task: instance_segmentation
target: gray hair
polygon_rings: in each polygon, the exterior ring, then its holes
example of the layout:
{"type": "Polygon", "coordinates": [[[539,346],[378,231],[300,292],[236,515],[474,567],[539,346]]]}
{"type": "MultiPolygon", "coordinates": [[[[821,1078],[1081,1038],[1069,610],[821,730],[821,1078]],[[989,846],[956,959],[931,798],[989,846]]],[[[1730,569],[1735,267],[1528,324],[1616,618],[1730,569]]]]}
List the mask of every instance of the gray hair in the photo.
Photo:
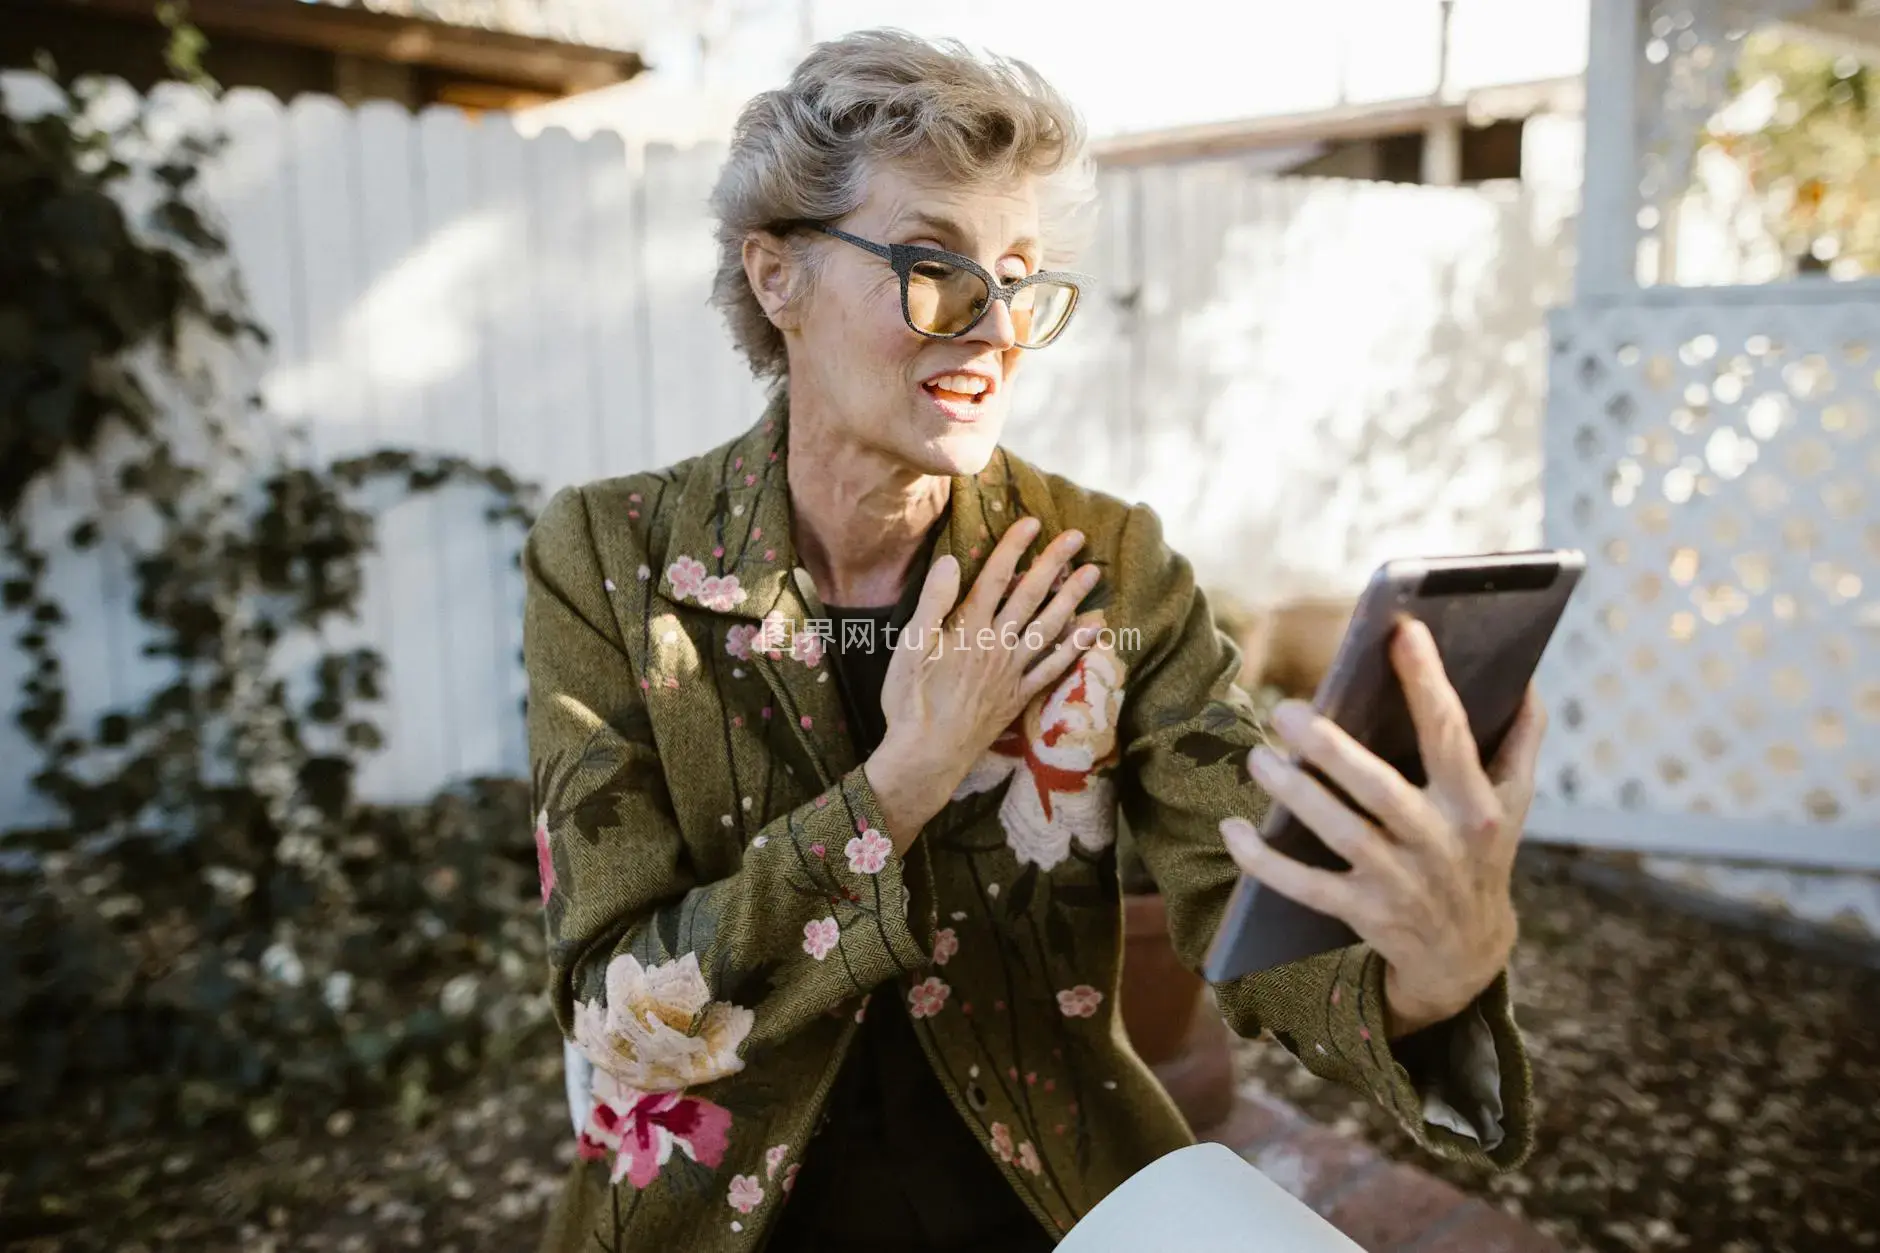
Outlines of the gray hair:
{"type": "Polygon", "coordinates": [[[898,30],[861,31],[816,46],[796,68],[785,86],[755,96],[738,117],[729,152],[710,198],[720,253],[711,298],[726,316],[735,343],[759,378],[783,379],[788,372],[784,339],[750,289],[741,256],[747,234],[795,219],[833,220],[855,210],[865,198],[869,173],[875,163],[891,163],[973,186],[998,186],[1029,176],[1041,176],[1041,239],[1053,268],[1063,267],[1088,242],[1095,187],[1082,120],[1067,100],[1027,63],[1007,57],[977,56],[959,41],[927,41],[898,30]]]}

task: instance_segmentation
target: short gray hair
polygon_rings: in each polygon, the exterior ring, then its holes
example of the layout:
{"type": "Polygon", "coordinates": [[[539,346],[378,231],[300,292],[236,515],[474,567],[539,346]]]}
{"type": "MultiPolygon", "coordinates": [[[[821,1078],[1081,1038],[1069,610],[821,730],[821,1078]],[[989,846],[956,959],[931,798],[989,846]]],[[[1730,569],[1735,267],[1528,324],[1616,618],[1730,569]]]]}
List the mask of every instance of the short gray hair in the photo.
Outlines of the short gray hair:
{"type": "Polygon", "coordinates": [[[710,198],[720,253],[712,300],[725,314],[735,343],[759,378],[782,379],[787,373],[786,345],[749,286],[741,255],[747,234],[795,219],[833,220],[853,211],[864,201],[871,164],[884,162],[974,185],[997,186],[1028,176],[1042,176],[1041,240],[1053,268],[1063,267],[1088,242],[1095,189],[1082,120],[1066,99],[1026,62],[974,53],[958,41],[928,41],[900,31],[873,29],[817,45],[796,68],[785,86],[755,96],[739,115],[728,155],[710,198]]]}

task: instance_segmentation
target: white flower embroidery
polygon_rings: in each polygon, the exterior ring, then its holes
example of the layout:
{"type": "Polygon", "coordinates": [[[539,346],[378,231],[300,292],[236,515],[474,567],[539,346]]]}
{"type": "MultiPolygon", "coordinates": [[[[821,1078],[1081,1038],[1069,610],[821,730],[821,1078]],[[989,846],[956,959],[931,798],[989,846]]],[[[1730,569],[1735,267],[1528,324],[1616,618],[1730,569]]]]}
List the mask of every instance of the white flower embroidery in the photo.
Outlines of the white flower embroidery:
{"type": "Polygon", "coordinates": [[[1065,1017],[1086,1018],[1094,1016],[1103,998],[1103,993],[1090,985],[1080,984],[1075,987],[1058,991],[1056,997],[1061,1012],[1065,1017]]]}
{"type": "Polygon", "coordinates": [[[1093,649],[1054,687],[1040,695],[978,761],[953,794],[954,800],[991,789],[1010,776],[1012,781],[1000,807],[1000,821],[1016,859],[1050,870],[1068,856],[1072,840],[1091,853],[1109,846],[1115,838],[1115,789],[1105,770],[1117,758],[1117,723],[1124,698],[1124,665],[1111,649],[1093,649]]]}
{"type": "Polygon", "coordinates": [[[645,968],[630,954],[617,955],[607,968],[605,1001],[576,1001],[573,1043],[597,1066],[628,1087],[644,1091],[679,1091],[740,1072],[744,1064],[737,1052],[755,1022],[751,1009],[713,1000],[694,953],[645,968]]]}

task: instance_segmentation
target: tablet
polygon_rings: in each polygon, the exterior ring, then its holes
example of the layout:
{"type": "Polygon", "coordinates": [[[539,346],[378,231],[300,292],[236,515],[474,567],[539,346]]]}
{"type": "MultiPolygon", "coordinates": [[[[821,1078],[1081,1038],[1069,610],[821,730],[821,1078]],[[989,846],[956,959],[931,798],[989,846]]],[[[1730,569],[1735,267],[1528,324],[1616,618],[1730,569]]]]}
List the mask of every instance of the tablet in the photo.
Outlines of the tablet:
{"type": "MultiPolygon", "coordinates": [[[[1561,549],[1391,561],[1378,568],[1362,595],[1332,665],[1315,695],[1314,706],[1418,787],[1426,783],[1413,722],[1387,648],[1397,623],[1407,616],[1422,620],[1432,632],[1448,678],[1460,697],[1484,763],[1490,762],[1518,713],[1527,687],[1586,565],[1579,550],[1561,549]]],[[[1243,875],[1234,889],[1204,964],[1203,975],[1216,982],[1345,947],[1358,939],[1342,921],[1309,909],[1243,875]]],[[[1275,803],[1260,830],[1265,842],[1282,853],[1313,866],[1342,871],[1350,867],[1295,817],[1275,803]]],[[[1346,802],[1344,793],[1308,764],[1305,768],[1346,802]]]]}

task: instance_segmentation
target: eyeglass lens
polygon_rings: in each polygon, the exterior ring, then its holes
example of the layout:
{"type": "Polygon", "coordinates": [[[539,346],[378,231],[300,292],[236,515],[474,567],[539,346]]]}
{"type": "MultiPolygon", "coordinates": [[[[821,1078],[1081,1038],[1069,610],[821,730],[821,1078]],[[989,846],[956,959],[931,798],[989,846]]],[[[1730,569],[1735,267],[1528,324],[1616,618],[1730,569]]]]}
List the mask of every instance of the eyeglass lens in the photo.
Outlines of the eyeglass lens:
{"type": "MultiPolygon", "coordinates": [[[[907,284],[907,312],[914,329],[928,334],[949,335],[961,333],[975,322],[991,297],[984,279],[972,272],[940,261],[923,260],[912,267],[907,284]]],[[[1017,344],[1031,348],[1049,342],[1065,324],[1075,303],[1075,288],[1048,281],[1029,285],[1014,296],[1010,305],[1017,344]]]]}

